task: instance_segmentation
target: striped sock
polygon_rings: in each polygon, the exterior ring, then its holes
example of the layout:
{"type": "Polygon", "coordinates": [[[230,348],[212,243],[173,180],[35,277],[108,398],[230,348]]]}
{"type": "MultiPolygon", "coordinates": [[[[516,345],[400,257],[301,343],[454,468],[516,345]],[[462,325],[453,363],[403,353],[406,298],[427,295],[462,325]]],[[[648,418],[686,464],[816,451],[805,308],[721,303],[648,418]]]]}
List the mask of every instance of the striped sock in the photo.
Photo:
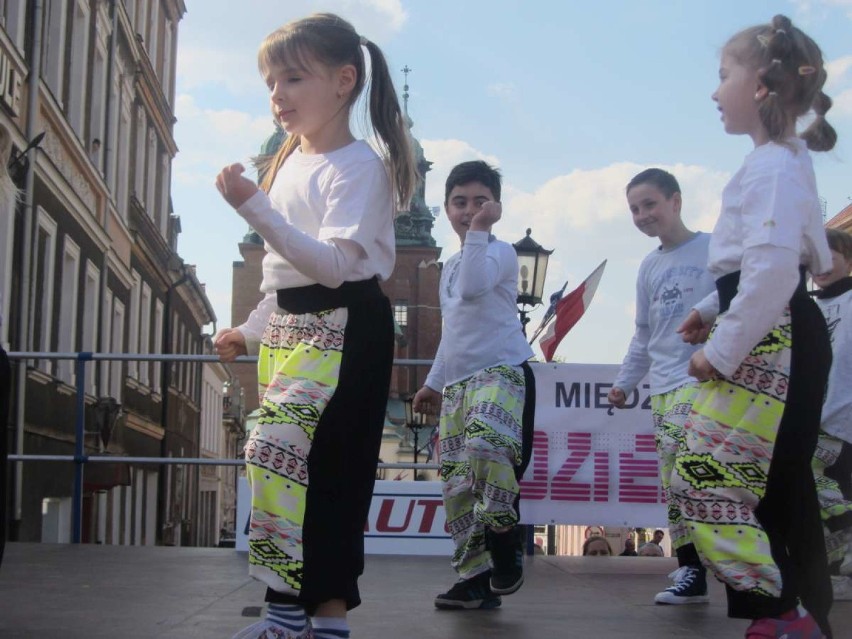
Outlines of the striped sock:
{"type": "Polygon", "coordinates": [[[304,609],[302,606],[291,604],[269,603],[266,617],[267,621],[274,623],[298,634],[304,631],[307,625],[307,617],[304,609]]]}
{"type": "Polygon", "coordinates": [[[350,630],[346,618],[336,617],[312,617],[313,630],[315,639],[349,639],[350,635],[350,630]]]}

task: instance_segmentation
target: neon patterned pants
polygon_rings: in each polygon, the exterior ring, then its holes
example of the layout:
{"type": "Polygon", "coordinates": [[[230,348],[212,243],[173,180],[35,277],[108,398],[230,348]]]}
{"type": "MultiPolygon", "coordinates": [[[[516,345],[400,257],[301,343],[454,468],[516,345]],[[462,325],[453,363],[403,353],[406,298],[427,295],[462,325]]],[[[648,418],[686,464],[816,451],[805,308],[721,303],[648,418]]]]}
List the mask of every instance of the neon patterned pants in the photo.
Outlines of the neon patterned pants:
{"type": "Polygon", "coordinates": [[[490,569],[490,556],[485,546],[485,527],[503,527],[515,525],[519,518],[517,507],[519,487],[514,468],[521,463],[522,421],[525,398],[524,374],[520,366],[501,365],[484,369],[470,377],[446,387],[443,392],[440,426],[441,476],[448,529],[456,545],[451,564],[461,577],[467,579],[490,569]]]}
{"type": "Polygon", "coordinates": [[[677,456],[671,488],[689,534],[703,563],[727,586],[729,616],[744,618],[774,617],[793,608],[800,599],[826,632],[831,596],[819,510],[810,462],[815,450],[822,402],[831,355],[825,323],[814,303],[804,296],[794,296],[786,311],[730,378],[701,383],[684,426],[684,447],[677,456]]]}
{"type": "Polygon", "coordinates": [[[852,542],[852,502],[845,498],[837,481],[829,476],[825,471],[838,463],[845,442],[827,433],[820,431],[812,465],[824,528],[827,555],[829,564],[842,561],[852,542]]]}
{"type": "Polygon", "coordinates": [[[688,383],[674,389],[651,397],[651,404],[656,446],[660,461],[660,478],[667,505],[668,525],[673,549],[677,550],[690,542],[678,505],[671,495],[671,483],[677,453],[683,444],[683,427],[692,405],[693,400],[698,388],[697,383],[688,383]]]}
{"type": "Polygon", "coordinates": [[[346,297],[347,306],[315,311],[271,315],[262,339],[258,368],[259,385],[262,390],[260,418],[245,447],[247,472],[252,498],[249,537],[249,573],[267,584],[267,601],[302,604],[310,615],[321,602],[341,598],[350,609],[361,603],[357,583],[364,566],[363,534],[372,495],[386,409],[393,355],[393,321],[389,303],[374,281],[347,283],[337,290],[316,286],[290,290],[298,303],[328,308],[328,298],[346,297]]]}

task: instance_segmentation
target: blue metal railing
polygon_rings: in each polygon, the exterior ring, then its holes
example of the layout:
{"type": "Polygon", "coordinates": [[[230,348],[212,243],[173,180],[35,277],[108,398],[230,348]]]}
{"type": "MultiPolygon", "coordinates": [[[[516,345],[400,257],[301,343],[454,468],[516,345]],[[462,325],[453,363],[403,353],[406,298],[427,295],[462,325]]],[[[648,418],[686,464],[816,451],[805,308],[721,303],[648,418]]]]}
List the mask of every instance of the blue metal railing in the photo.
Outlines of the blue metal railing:
{"type": "MultiPolygon", "coordinates": [[[[85,454],[85,379],[86,365],[91,362],[104,361],[210,362],[221,363],[217,355],[191,355],[94,353],[90,352],[68,353],[34,352],[13,352],[7,353],[10,360],[74,360],[76,394],[74,455],[41,455],[11,454],[6,457],[11,462],[41,461],[74,463],[74,477],[72,495],[72,543],[82,543],[83,482],[85,464],[102,462],[119,463],[142,463],[187,465],[245,466],[243,459],[187,458],[91,456],[85,454]]],[[[379,468],[397,469],[434,470],[439,468],[439,464],[380,463],[379,468]]],[[[393,364],[397,366],[430,366],[433,360],[398,359],[393,364]]],[[[257,356],[240,356],[231,363],[257,363],[257,356]]]]}

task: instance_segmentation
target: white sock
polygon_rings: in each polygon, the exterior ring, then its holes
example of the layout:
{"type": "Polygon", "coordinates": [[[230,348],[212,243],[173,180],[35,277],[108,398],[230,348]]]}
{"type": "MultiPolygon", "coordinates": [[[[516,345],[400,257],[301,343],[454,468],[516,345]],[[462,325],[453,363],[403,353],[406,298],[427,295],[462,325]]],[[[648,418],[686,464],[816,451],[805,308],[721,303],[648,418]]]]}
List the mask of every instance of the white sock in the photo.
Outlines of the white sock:
{"type": "Polygon", "coordinates": [[[311,620],[315,639],[349,639],[350,635],[350,630],[346,617],[313,617],[311,620]]]}

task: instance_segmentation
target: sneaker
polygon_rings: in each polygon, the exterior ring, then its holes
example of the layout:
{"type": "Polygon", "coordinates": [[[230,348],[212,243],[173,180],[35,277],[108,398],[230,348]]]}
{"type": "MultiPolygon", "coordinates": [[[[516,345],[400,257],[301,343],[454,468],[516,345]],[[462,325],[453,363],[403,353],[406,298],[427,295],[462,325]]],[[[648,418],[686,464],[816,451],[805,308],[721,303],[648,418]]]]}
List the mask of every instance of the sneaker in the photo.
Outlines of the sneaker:
{"type": "Polygon", "coordinates": [[[852,601],[852,578],[845,576],[832,576],[831,579],[832,583],[833,597],[833,601],[852,601]]]}
{"type": "Polygon", "coordinates": [[[825,639],[821,630],[813,618],[804,609],[800,612],[794,609],[778,618],[764,618],[756,620],[746,630],[746,639],[825,639]]]}
{"type": "Polygon", "coordinates": [[[489,585],[491,575],[490,570],[468,579],[463,579],[454,584],[448,592],[438,595],[434,602],[436,608],[448,610],[473,609],[491,609],[499,607],[502,602],[500,597],[491,592],[489,585]]]}
{"type": "Polygon", "coordinates": [[[313,633],[309,624],[303,632],[295,633],[293,631],[264,619],[249,626],[241,630],[234,635],[232,639],[312,639],[313,633]]]}
{"type": "Polygon", "coordinates": [[[486,545],[491,555],[493,567],[491,572],[490,587],[492,592],[501,595],[507,595],[516,592],[522,585],[524,581],[523,570],[524,559],[523,550],[523,531],[521,527],[515,526],[509,530],[501,533],[497,533],[490,529],[486,529],[486,545]]]}
{"type": "Polygon", "coordinates": [[[710,598],[707,593],[706,570],[703,566],[683,566],[668,575],[674,581],[673,585],[655,596],[654,601],[658,604],[685,604],[708,603],[710,598]]]}

